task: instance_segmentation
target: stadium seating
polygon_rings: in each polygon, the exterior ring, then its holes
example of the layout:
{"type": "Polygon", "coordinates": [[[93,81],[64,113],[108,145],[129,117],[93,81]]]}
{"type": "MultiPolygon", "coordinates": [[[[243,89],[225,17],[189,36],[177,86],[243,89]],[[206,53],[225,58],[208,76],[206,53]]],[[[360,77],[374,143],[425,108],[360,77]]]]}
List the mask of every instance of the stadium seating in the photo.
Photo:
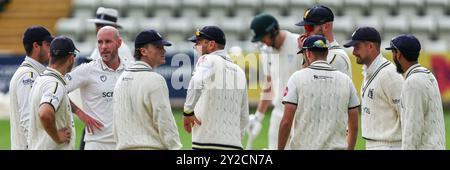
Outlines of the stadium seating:
{"type": "Polygon", "coordinates": [[[303,33],[303,28],[293,25],[302,19],[305,10],[314,4],[318,3],[330,7],[335,13],[334,31],[336,39],[342,43],[349,39],[353,31],[360,26],[372,26],[378,29],[382,35],[384,42],[401,33],[413,33],[424,43],[432,43],[437,45],[428,45],[424,46],[434,51],[439,50],[443,47],[449,47],[450,41],[450,29],[449,0],[247,0],[243,1],[237,0],[100,0],[96,1],[86,0],[74,0],[71,18],[61,19],[55,28],[61,34],[68,34],[75,38],[79,43],[86,44],[85,41],[96,40],[92,25],[84,23],[86,18],[93,18],[96,8],[100,6],[113,7],[118,9],[121,17],[118,22],[123,26],[121,33],[126,41],[132,42],[137,33],[142,30],[152,28],[158,30],[177,46],[192,46],[185,40],[196,29],[206,25],[219,25],[225,30],[229,44],[236,43],[230,46],[242,45],[245,51],[253,49],[252,44],[248,45],[251,34],[249,27],[252,17],[261,12],[266,12],[275,16],[278,20],[282,29],[286,29],[292,32],[303,33]]]}

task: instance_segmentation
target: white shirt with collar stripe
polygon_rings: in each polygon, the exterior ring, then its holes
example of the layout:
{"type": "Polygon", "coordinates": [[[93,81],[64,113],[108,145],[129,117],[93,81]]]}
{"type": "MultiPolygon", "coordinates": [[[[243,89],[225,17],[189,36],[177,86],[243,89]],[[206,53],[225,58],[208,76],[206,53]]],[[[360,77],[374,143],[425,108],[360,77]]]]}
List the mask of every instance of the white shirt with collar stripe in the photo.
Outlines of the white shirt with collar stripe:
{"type": "Polygon", "coordinates": [[[329,45],[329,49],[327,57],[327,62],[331,64],[333,66],[339,71],[340,71],[345,74],[351,78],[352,78],[352,72],[351,63],[348,55],[342,48],[335,39],[334,41],[328,44],[329,45]]]}
{"type": "Polygon", "coordinates": [[[406,80],[404,82],[401,94],[401,108],[402,142],[402,149],[413,150],[429,150],[436,149],[445,150],[446,142],[444,116],[441,98],[437,81],[433,74],[427,69],[417,64],[415,64],[408,69],[404,74],[406,80]]]}
{"type": "Polygon", "coordinates": [[[117,149],[169,149],[173,150],[182,148],[177,128],[170,104],[168,88],[165,79],[159,73],[153,72],[151,67],[146,63],[138,60],[135,65],[124,71],[117,81],[114,91],[114,117],[113,130],[115,139],[117,142],[117,149]]]}
{"type": "Polygon", "coordinates": [[[129,65],[120,59],[120,66],[115,70],[111,69],[104,63],[102,59],[97,59],[85,64],[81,64],[65,76],[67,83],[67,88],[69,92],[71,92],[79,88],[83,107],[85,112],[91,117],[101,122],[104,126],[101,131],[95,129],[93,134],[85,133],[85,142],[93,141],[100,142],[114,142],[112,130],[113,116],[113,93],[116,82],[118,78],[129,65]]]}
{"type": "Polygon", "coordinates": [[[201,122],[201,126],[193,126],[192,131],[192,135],[193,149],[242,149],[242,140],[248,123],[249,113],[247,89],[247,82],[244,71],[237,65],[233,63],[224,50],[219,50],[209,54],[199,57],[198,61],[190,81],[183,112],[190,113],[194,112],[196,116],[201,122]]]}
{"type": "Polygon", "coordinates": [[[396,67],[389,61],[383,57],[381,53],[380,53],[371,64],[369,68],[365,65],[363,67],[363,72],[364,78],[361,89],[361,96],[362,100],[361,111],[361,118],[362,136],[367,140],[366,147],[388,146],[399,147],[401,143],[401,134],[400,111],[399,105],[400,101],[401,89],[404,81],[401,75],[396,71],[396,67]]]}
{"type": "Polygon", "coordinates": [[[360,105],[356,91],[351,79],[346,75],[322,60],[314,62],[308,67],[294,73],[289,79],[283,102],[297,105],[297,109],[295,113],[293,125],[291,132],[291,136],[285,149],[313,150],[324,149],[347,149],[346,130],[348,122],[348,110],[359,106],[360,105]]]}
{"type": "Polygon", "coordinates": [[[45,70],[45,66],[37,61],[30,57],[26,56],[25,59],[16,71],[11,79],[9,88],[10,98],[10,113],[11,147],[12,150],[27,150],[27,135],[29,126],[30,114],[30,105],[28,100],[31,89],[36,78],[40,76],[45,70]]]}
{"type": "Polygon", "coordinates": [[[71,150],[75,149],[75,140],[76,135],[71,108],[66,87],[65,88],[66,83],[62,75],[56,70],[48,67],[41,76],[37,78],[31,91],[29,100],[30,102],[30,127],[28,133],[29,150],[71,150]],[[54,141],[53,140],[44,129],[39,117],[39,108],[43,103],[49,104],[52,106],[55,112],[55,123],[57,130],[64,128],[71,128],[71,139],[69,143],[65,143],[59,144],[54,141]]]}
{"type": "MultiPolygon", "coordinates": [[[[278,109],[283,110],[282,100],[285,87],[290,76],[295,72],[302,69],[303,58],[301,54],[297,54],[298,50],[297,43],[297,39],[300,35],[283,30],[286,34],[285,39],[279,50],[275,50],[269,54],[263,53],[261,60],[263,65],[263,69],[266,75],[271,77],[272,83],[272,92],[273,96],[272,99],[272,103],[275,107],[274,110],[278,109]]],[[[281,114],[280,117],[282,116],[282,112],[271,112],[274,114],[281,114]]]]}

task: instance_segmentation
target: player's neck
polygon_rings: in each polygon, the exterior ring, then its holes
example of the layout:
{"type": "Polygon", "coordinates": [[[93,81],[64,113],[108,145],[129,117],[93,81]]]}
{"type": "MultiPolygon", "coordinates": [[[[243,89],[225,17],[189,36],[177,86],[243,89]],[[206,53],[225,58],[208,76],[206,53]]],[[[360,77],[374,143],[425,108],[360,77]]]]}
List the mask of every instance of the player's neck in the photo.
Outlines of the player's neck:
{"type": "Polygon", "coordinates": [[[281,50],[280,49],[283,44],[286,37],[286,33],[284,31],[280,31],[278,35],[275,39],[275,47],[277,50],[281,50]]]}
{"type": "Polygon", "coordinates": [[[116,70],[118,68],[120,64],[120,60],[119,56],[117,56],[113,59],[108,61],[104,61],[105,64],[110,68],[114,70],[116,70]]]}

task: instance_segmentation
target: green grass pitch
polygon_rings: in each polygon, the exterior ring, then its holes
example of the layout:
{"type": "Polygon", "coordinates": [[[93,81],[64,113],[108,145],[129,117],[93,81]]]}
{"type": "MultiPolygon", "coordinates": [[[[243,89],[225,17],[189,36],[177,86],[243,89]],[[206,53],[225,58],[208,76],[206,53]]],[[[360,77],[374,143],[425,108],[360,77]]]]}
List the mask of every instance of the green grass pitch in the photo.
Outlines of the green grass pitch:
{"type": "MultiPolygon", "coordinates": [[[[185,132],[183,128],[182,121],[182,114],[180,110],[174,110],[174,115],[179,131],[180,138],[183,145],[183,149],[191,149],[191,135],[185,132]]],[[[0,120],[0,150],[10,150],[10,131],[9,120],[0,120]]],[[[254,141],[253,145],[253,149],[257,150],[267,148],[267,140],[270,115],[266,115],[263,123],[263,127],[260,134],[254,141]]],[[[445,112],[446,136],[446,149],[449,150],[450,148],[450,110],[445,112]]],[[[79,148],[79,144],[81,137],[82,132],[83,124],[80,120],[76,118],[75,123],[77,136],[76,143],[77,148],[79,148]]],[[[364,150],[364,141],[361,136],[361,131],[359,127],[359,136],[358,134],[356,149],[359,150],[364,150]]],[[[243,141],[244,148],[246,144],[247,137],[246,135],[243,141]]],[[[254,111],[249,112],[253,113],[254,111]]]]}

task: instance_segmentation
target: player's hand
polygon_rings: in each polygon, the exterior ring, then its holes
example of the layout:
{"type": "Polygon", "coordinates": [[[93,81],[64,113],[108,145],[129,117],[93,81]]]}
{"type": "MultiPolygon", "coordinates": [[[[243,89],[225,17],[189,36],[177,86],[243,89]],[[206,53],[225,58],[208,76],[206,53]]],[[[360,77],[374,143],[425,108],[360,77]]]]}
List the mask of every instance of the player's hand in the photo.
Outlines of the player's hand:
{"type": "Polygon", "coordinates": [[[310,36],[309,33],[303,33],[305,34],[301,34],[298,38],[297,40],[298,42],[298,48],[301,49],[302,49],[304,41],[306,40],[306,38],[310,36]]]}
{"type": "Polygon", "coordinates": [[[71,139],[71,128],[65,127],[66,128],[59,129],[57,133],[58,134],[58,138],[55,142],[59,144],[64,143],[69,143],[71,139]]]}
{"type": "Polygon", "coordinates": [[[98,130],[102,130],[100,129],[103,128],[103,124],[95,119],[91,117],[84,112],[80,110],[77,110],[77,114],[79,118],[86,126],[86,128],[89,134],[94,134],[94,128],[98,130]]]}
{"type": "Polygon", "coordinates": [[[183,116],[184,129],[189,133],[191,133],[192,127],[196,125],[201,125],[201,121],[198,120],[195,115],[191,115],[193,116],[183,116]]]}
{"type": "Polygon", "coordinates": [[[254,137],[256,137],[260,132],[262,128],[262,123],[261,123],[264,117],[264,114],[259,112],[256,112],[256,113],[249,116],[249,125],[247,131],[248,134],[254,137]]]}

